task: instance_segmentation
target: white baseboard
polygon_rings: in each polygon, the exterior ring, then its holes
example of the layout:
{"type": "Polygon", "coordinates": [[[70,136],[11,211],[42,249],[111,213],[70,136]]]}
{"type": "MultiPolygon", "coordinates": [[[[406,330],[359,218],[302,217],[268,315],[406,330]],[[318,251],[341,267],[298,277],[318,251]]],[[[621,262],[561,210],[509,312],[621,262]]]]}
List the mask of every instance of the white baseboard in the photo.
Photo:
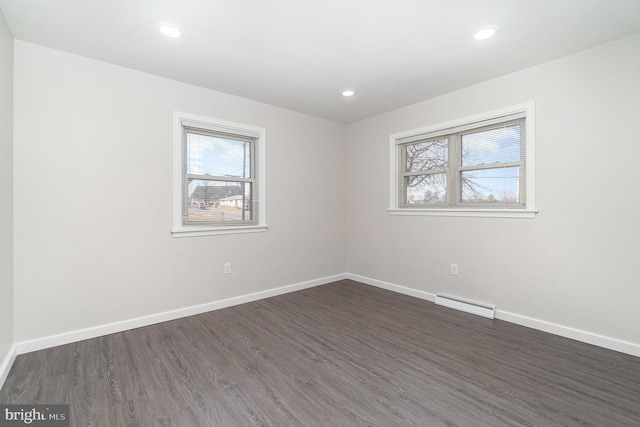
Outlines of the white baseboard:
{"type": "Polygon", "coordinates": [[[2,388],[17,355],[17,347],[14,343],[10,348],[7,354],[2,361],[0,365],[0,389],[2,388]]]}
{"type": "MultiPolygon", "coordinates": [[[[495,318],[501,320],[538,330],[571,339],[605,348],[638,357],[640,357],[640,344],[625,341],[553,323],[538,319],[533,318],[497,309],[495,311],[495,318]]],[[[388,290],[434,302],[435,302],[435,295],[427,292],[401,286],[354,274],[346,273],[347,278],[356,281],[388,290]]]]}
{"type": "Polygon", "coordinates": [[[434,294],[390,283],[350,273],[346,273],[346,278],[352,280],[399,293],[434,302],[436,295],[434,294]]]}
{"type": "MultiPolygon", "coordinates": [[[[434,302],[436,295],[431,293],[350,273],[345,273],[240,296],[126,320],[15,343],[12,347],[0,366],[0,387],[1,387],[17,355],[62,345],[163,322],[220,309],[326,284],[345,279],[349,279],[373,286],[425,300],[434,302]]],[[[640,344],[625,341],[580,330],[525,316],[496,309],[496,318],[505,321],[620,352],[640,357],[640,344]]]]}
{"type": "Polygon", "coordinates": [[[640,357],[640,344],[633,343],[569,327],[541,320],[496,309],[495,318],[501,320],[542,331],[567,338],[605,348],[638,357],[640,357]]]}
{"type": "Polygon", "coordinates": [[[254,293],[226,299],[145,316],[93,327],[63,333],[31,340],[18,342],[14,345],[18,354],[22,354],[93,338],[137,328],[220,309],[309,288],[345,279],[347,274],[339,274],[322,278],[254,293]]]}

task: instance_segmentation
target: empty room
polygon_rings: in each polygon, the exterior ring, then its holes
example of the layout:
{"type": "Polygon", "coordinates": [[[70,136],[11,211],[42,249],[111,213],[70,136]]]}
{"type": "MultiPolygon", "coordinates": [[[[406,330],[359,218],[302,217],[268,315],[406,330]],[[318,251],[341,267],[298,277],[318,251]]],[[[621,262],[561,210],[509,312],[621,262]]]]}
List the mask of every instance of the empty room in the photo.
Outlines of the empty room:
{"type": "Polygon", "coordinates": [[[0,426],[633,426],[640,426],[640,282],[636,265],[640,259],[640,2],[636,0],[372,0],[368,1],[306,0],[0,0],[0,426]]]}

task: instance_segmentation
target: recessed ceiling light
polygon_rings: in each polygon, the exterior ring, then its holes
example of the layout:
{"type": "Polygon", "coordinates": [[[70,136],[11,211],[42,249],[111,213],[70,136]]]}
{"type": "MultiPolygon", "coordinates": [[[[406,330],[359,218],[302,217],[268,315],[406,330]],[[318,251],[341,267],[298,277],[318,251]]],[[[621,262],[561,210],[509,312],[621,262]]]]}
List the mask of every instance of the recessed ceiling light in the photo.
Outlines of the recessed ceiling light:
{"type": "Polygon", "coordinates": [[[498,27],[488,27],[482,29],[478,31],[473,35],[474,39],[479,40],[484,40],[492,37],[496,34],[497,28],[498,27]]]}
{"type": "Polygon", "coordinates": [[[345,97],[350,97],[356,94],[355,93],[353,90],[345,90],[347,91],[343,91],[342,94],[345,97]]]}
{"type": "Polygon", "coordinates": [[[171,38],[178,38],[182,36],[182,31],[177,28],[173,26],[164,24],[159,26],[159,31],[164,35],[171,38]]]}

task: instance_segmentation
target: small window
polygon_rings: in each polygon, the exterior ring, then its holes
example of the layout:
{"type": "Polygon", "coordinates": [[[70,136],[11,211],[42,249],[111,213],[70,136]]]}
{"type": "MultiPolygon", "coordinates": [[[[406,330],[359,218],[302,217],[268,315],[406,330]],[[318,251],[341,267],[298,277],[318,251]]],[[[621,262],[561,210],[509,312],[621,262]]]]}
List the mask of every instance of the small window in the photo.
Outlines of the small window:
{"type": "Polygon", "coordinates": [[[391,202],[390,213],[416,215],[502,216],[533,217],[535,213],[534,202],[534,171],[533,104],[521,106],[426,128],[391,135],[391,202]]]}
{"type": "Polygon", "coordinates": [[[174,220],[173,233],[176,237],[202,235],[237,233],[265,230],[264,160],[265,132],[262,128],[195,116],[182,113],[175,113],[174,128],[174,220]]]}

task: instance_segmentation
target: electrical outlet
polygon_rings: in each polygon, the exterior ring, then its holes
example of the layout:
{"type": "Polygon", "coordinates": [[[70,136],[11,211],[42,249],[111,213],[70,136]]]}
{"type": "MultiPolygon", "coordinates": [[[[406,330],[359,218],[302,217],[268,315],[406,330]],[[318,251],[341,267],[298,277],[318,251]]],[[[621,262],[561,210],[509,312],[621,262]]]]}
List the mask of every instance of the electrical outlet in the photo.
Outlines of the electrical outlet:
{"type": "Polygon", "coordinates": [[[458,275],[458,265],[456,264],[451,264],[451,274],[454,275],[458,275]]]}
{"type": "Polygon", "coordinates": [[[231,274],[231,263],[225,263],[224,266],[224,274],[226,275],[231,274]]]}

